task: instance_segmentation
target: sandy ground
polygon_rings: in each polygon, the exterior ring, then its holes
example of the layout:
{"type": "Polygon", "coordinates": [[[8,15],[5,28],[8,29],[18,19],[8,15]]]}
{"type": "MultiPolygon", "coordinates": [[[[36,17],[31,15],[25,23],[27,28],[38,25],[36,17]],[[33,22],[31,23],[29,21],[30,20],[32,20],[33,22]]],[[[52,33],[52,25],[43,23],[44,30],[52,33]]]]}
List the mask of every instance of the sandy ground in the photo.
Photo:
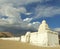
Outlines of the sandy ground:
{"type": "Polygon", "coordinates": [[[16,41],[8,41],[0,40],[0,49],[60,49],[60,47],[43,47],[31,46],[30,44],[18,42],[16,41]]]}

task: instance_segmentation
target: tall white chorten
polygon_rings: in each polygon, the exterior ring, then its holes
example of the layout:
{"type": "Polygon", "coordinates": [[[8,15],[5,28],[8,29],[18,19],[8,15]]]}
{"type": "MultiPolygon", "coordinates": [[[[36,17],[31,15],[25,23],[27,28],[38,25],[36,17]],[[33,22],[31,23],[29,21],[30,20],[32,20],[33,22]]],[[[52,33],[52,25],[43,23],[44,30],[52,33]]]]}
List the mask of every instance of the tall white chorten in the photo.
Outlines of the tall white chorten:
{"type": "Polygon", "coordinates": [[[48,24],[47,24],[45,20],[44,19],[39,27],[38,32],[45,32],[43,31],[49,30],[48,24]]]}
{"type": "Polygon", "coordinates": [[[59,45],[58,33],[54,31],[50,30],[50,27],[49,29],[48,25],[45,20],[43,20],[38,29],[38,32],[32,32],[34,33],[29,32],[25,33],[28,35],[22,36],[21,37],[21,41],[24,42],[29,42],[31,44],[39,46],[54,46],[59,45]]]}
{"type": "Polygon", "coordinates": [[[58,32],[53,31],[51,30],[50,29],[48,25],[44,19],[39,27],[38,32],[38,38],[39,42],[41,45],[52,46],[59,45],[59,43],[58,32]],[[39,39],[40,39],[40,40],[39,41],[39,39]]]}

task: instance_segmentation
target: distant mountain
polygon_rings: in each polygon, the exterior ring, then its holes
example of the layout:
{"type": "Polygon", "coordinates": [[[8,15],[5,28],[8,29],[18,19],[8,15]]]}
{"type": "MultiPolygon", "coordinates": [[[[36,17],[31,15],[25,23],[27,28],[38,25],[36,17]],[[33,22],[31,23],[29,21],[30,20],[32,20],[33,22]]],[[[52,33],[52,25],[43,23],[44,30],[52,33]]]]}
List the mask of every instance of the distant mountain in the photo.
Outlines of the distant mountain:
{"type": "Polygon", "coordinates": [[[0,32],[0,37],[13,37],[13,34],[9,32],[0,32]]]}

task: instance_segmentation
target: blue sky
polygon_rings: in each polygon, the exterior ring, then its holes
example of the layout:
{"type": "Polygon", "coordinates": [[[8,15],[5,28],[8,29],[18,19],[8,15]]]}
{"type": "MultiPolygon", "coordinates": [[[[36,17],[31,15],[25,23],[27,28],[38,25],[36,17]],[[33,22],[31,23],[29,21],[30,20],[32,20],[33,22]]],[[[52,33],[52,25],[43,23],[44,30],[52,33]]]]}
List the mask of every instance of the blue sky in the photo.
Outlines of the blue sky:
{"type": "MultiPolygon", "coordinates": [[[[42,6],[40,7],[46,7],[48,11],[48,7],[53,7],[54,10],[56,8],[57,11],[60,7],[60,0],[48,0],[50,1],[40,3],[40,2],[31,3],[26,6],[26,8],[28,12],[32,12],[34,14],[30,14],[33,15],[28,17],[32,17],[36,15],[34,15],[35,13],[35,8],[42,6]]],[[[59,13],[53,14],[52,12],[53,15],[50,14],[49,17],[47,14],[46,16],[42,15],[41,14],[41,18],[36,18],[32,21],[39,21],[40,22],[44,19],[45,19],[51,28],[60,28],[60,22],[59,24],[60,20],[60,13],[58,10],[59,13]]],[[[51,12],[50,10],[49,12],[51,12]]],[[[51,8],[51,10],[52,10],[52,9],[51,8]]],[[[56,11],[55,10],[55,12],[56,12],[56,11]]],[[[40,15],[39,14],[39,16],[40,16],[40,15]]]]}
{"type": "Polygon", "coordinates": [[[46,20],[50,28],[57,31],[60,31],[60,0],[0,0],[0,31],[4,31],[17,32],[24,33],[22,32],[32,31],[36,31],[41,23],[42,20],[46,20]]]}

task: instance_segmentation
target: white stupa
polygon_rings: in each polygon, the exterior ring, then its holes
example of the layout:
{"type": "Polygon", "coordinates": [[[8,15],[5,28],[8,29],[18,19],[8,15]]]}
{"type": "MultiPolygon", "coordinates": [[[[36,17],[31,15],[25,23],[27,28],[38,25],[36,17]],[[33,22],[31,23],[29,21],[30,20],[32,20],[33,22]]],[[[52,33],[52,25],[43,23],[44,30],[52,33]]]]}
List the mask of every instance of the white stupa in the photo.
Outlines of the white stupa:
{"type": "Polygon", "coordinates": [[[45,20],[43,20],[38,29],[38,32],[32,32],[34,33],[28,32],[25,34],[27,35],[21,36],[21,42],[27,42],[34,45],[41,46],[54,46],[59,45],[58,33],[54,31],[50,30],[50,27],[49,29],[48,25],[45,20]]]}

